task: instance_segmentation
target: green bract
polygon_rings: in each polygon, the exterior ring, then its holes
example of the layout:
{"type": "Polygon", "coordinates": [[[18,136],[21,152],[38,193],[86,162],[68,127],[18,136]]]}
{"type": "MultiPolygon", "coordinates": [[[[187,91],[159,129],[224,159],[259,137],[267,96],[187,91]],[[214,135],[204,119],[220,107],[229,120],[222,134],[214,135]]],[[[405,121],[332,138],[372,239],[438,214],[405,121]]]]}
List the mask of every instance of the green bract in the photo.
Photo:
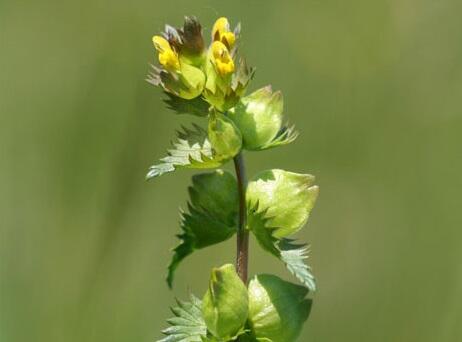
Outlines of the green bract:
{"type": "Polygon", "coordinates": [[[237,105],[229,110],[229,116],[235,123],[237,127],[241,130],[243,138],[243,147],[249,150],[261,150],[289,143],[295,139],[297,134],[293,129],[287,126],[283,126],[283,99],[281,91],[272,93],[271,85],[258,90],[251,94],[241,99],[237,105]]]}
{"type": "Polygon", "coordinates": [[[273,236],[277,238],[281,238],[286,237],[300,230],[307,221],[311,210],[317,197],[319,191],[318,187],[313,185],[314,177],[308,174],[299,174],[277,169],[260,172],[248,185],[247,192],[247,201],[250,207],[257,206],[260,212],[265,211],[265,215],[268,219],[268,227],[274,229],[273,236]]]}
{"type": "Polygon", "coordinates": [[[259,275],[250,281],[249,286],[249,322],[253,333],[259,341],[284,342],[291,342],[295,341],[299,334],[305,321],[308,317],[310,312],[312,303],[310,299],[305,299],[308,291],[305,287],[299,286],[285,281],[273,275],[259,275]]]}
{"type": "Polygon", "coordinates": [[[247,183],[243,150],[259,151],[290,143],[295,140],[298,134],[293,127],[286,124],[283,115],[283,97],[280,91],[273,92],[271,86],[264,87],[246,96],[246,90],[254,74],[254,68],[248,67],[246,61],[237,54],[240,34],[240,24],[232,29],[227,17],[218,18],[212,27],[210,43],[207,47],[202,34],[202,26],[195,17],[185,17],[185,24],[179,28],[166,25],[163,33],[153,36],[152,41],[157,54],[157,62],[147,79],[151,84],[161,87],[165,94],[167,107],[178,114],[190,114],[203,123],[193,123],[191,128],[182,126],[166,156],[150,168],[146,178],[150,179],[180,169],[215,169],[233,160],[236,177],[221,169],[196,174],[192,178],[192,185],[188,188],[189,200],[185,209],[181,211],[179,243],[173,250],[173,255],[168,269],[167,284],[172,287],[175,272],[182,261],[197,250],[218,244],[237,234],[237,249],[236,266],[228,264],[212,270],[209,285],[202,301],[191,295],[189,301],[178,301],[172,309],[174,317],[168,320],[170,326],[162,332],[166,336],[157,342],[295,342],[311,309],[311,300],[306,298],[309,290],[314,291],[316,287],[315,279],[306,261],[308,257],[308,246],[289,237],[300,230],[307,221],[318,194],[318,187],[314,185],[314,177],[308,174],[299,174],[277,169],[260,172],[247,183]],[[290,283],[271,275],[257,275],[248,283],[249,233],[256,238],[260,247],[280,260],[288,270],[303,286],[290,283]]]}
{"type": "Polygon", "coordinates": [[[203,299],[202,308],[202,313],[208,329],[214,336],[227,340],[238,334],[243,328],[248,316],[248,296],[246,287],[237,274],[233,265],[228,264],[218,268],[213,269],[211,276],[208,290],[203,299]]]}

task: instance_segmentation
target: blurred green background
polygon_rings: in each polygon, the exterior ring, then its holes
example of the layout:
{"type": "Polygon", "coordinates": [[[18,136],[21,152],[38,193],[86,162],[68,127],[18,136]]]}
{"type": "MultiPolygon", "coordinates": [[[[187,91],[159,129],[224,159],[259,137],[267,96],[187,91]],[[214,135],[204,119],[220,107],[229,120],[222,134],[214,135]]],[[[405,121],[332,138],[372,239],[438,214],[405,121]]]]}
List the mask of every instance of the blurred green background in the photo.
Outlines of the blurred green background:
{"type": "MultiPolygon", "coordinates": [[[[268,167],[315,174],[322,192],[309,224],[298,236],[312,244],[310,261],[319,282],[313,312],[299,340],[315,342],[362,341],[462,341],[462,176],[462,4],[459,0],[247,1],[110,1],[106,0],[44,1],[1,0],[0,5],[0,267],[0,342],[148,342],[159,337],[175,295],[183,299],[190,290],[201,297],[205,291],[210,268],[234,260],[234,240],[194,255],[180,266],[174,292],[168,290],[163,279],[179,227],[178,207],[186,204],[186,188],[193,171],[181,171],[146,183],[143,179],[149,165],[163,156],[175,129],[191,119],[170,113],[161,101],[161,92],[144,81],[149,63],[156,60],[150,37],[168,23],[180,26],[184,14],[199,16],[208,37],[213,21],[222,14],[243,25],[242,50],[258,71],[250,90],[269,84],[285,93],[286,114],[302,133],[294,144],[270,151],[246,155],[250,175],[268,167]]],[[[274,272],[294,281],[279,262],[258,249],[252,240],[250,272],[274,272]]]]}

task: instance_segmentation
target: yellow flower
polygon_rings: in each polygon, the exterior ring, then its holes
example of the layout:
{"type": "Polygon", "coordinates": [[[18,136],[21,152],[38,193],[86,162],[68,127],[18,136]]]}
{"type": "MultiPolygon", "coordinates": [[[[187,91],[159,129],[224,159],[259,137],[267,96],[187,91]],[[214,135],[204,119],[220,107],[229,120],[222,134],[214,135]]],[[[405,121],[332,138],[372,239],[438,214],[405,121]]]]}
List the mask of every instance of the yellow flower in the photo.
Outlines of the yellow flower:
{"type": "Polygon", "coordinates": [[[222,42],[218,41],[214,41],[211,46],[212,52],[212,56],[214,64],[218,73],[222,76],[224,76],[233,72],[235,67],[234,66],[234,62],[230,55],[228,49],[222,42]]]}
{"type": "Polygon", "coordinates": [[[154,45],[159,54],[158,58],[161,65],[162,65],[168,70],[175,71],[179,70],[180,66],[178,56],[174,50],[171,47],[168,41],[164,38],[160,36],[154,36],[152,39],[154,45]]]}
{"type": "Polygon", "coordinates": [[[217,19],[213,27],[212,32],[212,37],[213,41],[218,41],[222,42],[230,51],[232,49],[235,43],[236,38],[233,32],[230,31],[230,26],[227,18],[223,17],[222,17],[218,19],[217,19]]]}

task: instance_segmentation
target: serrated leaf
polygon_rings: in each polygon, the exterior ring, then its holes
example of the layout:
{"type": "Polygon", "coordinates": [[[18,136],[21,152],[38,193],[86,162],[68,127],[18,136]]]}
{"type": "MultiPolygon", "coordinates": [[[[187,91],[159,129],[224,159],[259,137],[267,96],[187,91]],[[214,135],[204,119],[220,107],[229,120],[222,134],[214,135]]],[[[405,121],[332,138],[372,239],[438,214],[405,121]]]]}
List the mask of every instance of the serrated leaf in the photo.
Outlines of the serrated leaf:
{"type": "Polygon", "coordinates": [[[186,100],[169,93],[165,92],[167,98],[163,100],[167,105],[168,108],[174,111],[178,114],[188,114],[203,117],[207,116],[209,109],[210,105],[201,97],[197,97],[191,100],[186,100]]]}
{"type": "Polygon", "coordinates": [[[260,212],[255,208],[248,210],[248,228],[252,231],[261,247],[268,252],[275,256],[281,261],[282,261],[290,273],[292,274],[311,291],[315,291],[316,287],[315,278],[311,272],[311,268],[304,262],[308,257],[308,249],[306,244],[297,244],[291,239],[278,239],[273,236],[274,228],[270,227],[267,218],[265,218],[267,212],[260,212]]]}
{"type": "Polygon", "coordinates": [[[174,250],[174,255],[170,264],[167,280],[170,287],[172,286],[175,271],[182,260],[196,250],[227,240],[237,231],[238,209],[238,196],[236,180],[230,173],[222,170],[217,170],[212,172],[195,175],[192,179],[193,183],[189,190],[190,201],[188,204],[188,212],[181,212],[181,227],[182,233],[177,237],[182,241],[174,250]]]}
{"type": "Polygon", "coordinates": [[[197,125],[193,125],[192,129],[183,127],[182,130],[177,132],[177,141],[173,144],[173,148],[169,149],[167,157],[162,158],[160,163],[152,166],[150,168],[146,178],[149,179],[174,171],[179,168],[195,168],[199,169],[204,168],[215,168],[221,165],[227,159],[222,156],[216,155],[208,138],[207,133],[204,129],[197,125]]]}
{"type": "Polygon", "coordinates": [[[191,294],[189,303],[177,300],[177,307],[173,307],[172,310],[174,317],[166,321],[171,325],[166,329],[161,332],[167,336],[157,341],[158,342],[201,342],[203,337],[206,337],[207,333],[207,329],[202,314],[201,308],[202,304],[201,300],[191,294]]]}

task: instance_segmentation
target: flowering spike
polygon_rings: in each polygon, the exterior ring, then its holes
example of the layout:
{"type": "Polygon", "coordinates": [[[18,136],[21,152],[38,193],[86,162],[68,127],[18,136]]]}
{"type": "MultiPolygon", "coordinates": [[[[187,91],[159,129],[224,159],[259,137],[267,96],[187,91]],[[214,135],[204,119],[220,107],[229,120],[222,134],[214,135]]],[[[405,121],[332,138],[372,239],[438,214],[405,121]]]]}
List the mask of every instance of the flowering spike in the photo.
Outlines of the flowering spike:
{"type": "Polygon", "coordinates": [[[178,305],[172,309],[175,316],[167,321],[171,326],[164,330],[165,337],[157,342],[228,342],[232,341],[251,342],[295,342],[311,309],[311,300],[305,298],[309,290],[314,291],[316,283],[307,262],[307,244],[297,242],[288,236],[300,230],[307,221],[318,194],[318,187],[313,185],[314,177],[308,174],[298,174],[277,169],[261,172],[247,183],[242,150],[258,151],[290,143],[298,136],[294,127],[287,124],[283,116],[283,99],[281,91],[273,92],[271,86],[264,87],[246,96],[246,90],[256,71],[238,54],[237,43],[241,28],[239,23],[233,30],[226,16],[218,18],[212,28],[210,45],[206,46],[202,33],[202,26],[194,16],[186,16],[182,27],[165,26],[164,32],[152,38],[160,65],[153,65],[146,80],[153,85],[162,87],[167,96],[164,101],[170,109],[179,114],[190,114],[207,121],[202,125],[193,124],[192,128],[183,127],[166,156],[150,168],[146,178],[151,179],[179,169],[216,169],[233,159],[237,177],[222,170],[203,173],[194,176],[189,192],[190,199],[185,210],[180,211],[181,223],[180,244],[176,247],[168,271],[167,282],[171,288],[175,272],[182,260],[197,250],[223,242],[236,235],[238,248],[236,266],[228,264],[212,270],[208,290],[201,301],[192,295],[189,302],[177,301],[178,305]],[[248,284],[248,242],[250,232],[254,235],[261,248],[278,258],[303,286],[292,284],[272,275],[257,275],[248,284]]]}

